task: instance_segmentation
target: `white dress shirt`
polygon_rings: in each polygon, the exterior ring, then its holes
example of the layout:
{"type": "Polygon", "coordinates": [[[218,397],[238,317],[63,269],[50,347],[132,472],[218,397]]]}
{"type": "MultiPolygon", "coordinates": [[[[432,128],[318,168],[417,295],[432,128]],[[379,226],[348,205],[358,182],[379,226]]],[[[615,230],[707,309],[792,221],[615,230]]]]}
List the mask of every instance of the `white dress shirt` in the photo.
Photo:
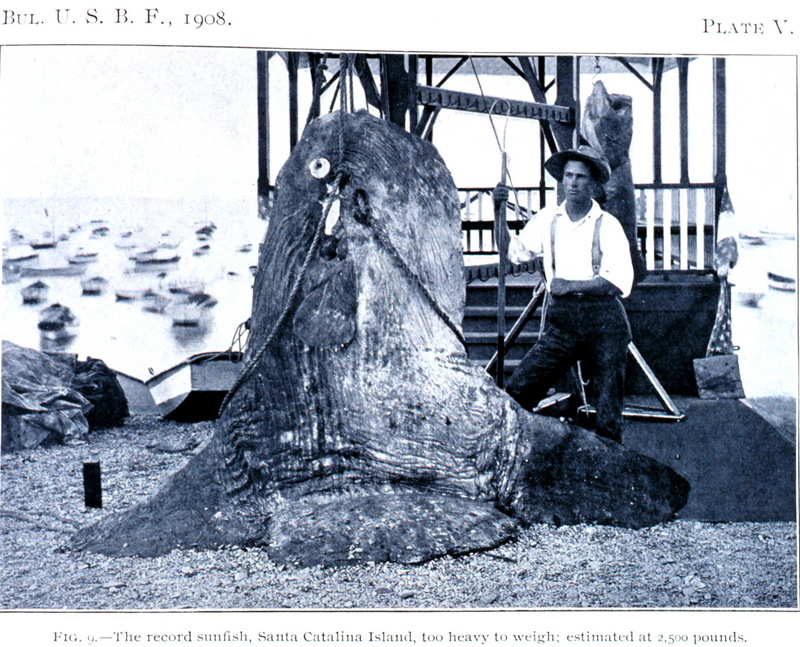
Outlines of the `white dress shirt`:
{"type": "Polygon", "coordinates": [[[542,256],[546,279],[548,287],[553,278],[562,278],[566,280],[591,280],[594,276],[592,261],[592,246],[596,220],[602,216],[600,227],[600,249],[602,254],[599,275],[620,289],[622,297],[628,297],[632,286],[633,272],[628,241],[619,222],[613,215],[603,211],[594,199],[589,212],[577,222],[572,222],[567,214],[565,201],[559,205],[542,209],[527,223],[518,236],[512,236],[509,247],[509,260],[514,263],[524,262],[535,256],[542,256]],[[555,218],[555,243],[551,246],[551,229],[555,218]],[[553,246],[555,250],[555,265],[552,252],[553,246]]]}

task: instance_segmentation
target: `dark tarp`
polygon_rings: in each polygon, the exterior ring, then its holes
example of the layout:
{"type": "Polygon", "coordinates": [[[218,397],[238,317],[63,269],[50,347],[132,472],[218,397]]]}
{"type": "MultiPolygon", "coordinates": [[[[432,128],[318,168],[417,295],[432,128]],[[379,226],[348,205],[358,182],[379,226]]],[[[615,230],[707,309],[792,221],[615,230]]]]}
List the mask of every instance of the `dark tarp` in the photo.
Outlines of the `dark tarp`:
{"type": "MultiPolygon", "coordinates": [[[[89,425],[97,408],[106,408],[105,401],[123,393],[115,377],[111,385],[101,390],[94,384],[87,385],[81,376],[85,373],[84,366],[99,361],[78,362],[76,355],[41,352],[3,341],[2,346],[2,452],[9,452],[54,444],[84,440],[90,428],[111,424],[112,420],[105,416],[102,425],[89,425]]],[[[123,405],[114,405],[116,423],[127,415],[127,406],[122,395],[123,405]]]]}

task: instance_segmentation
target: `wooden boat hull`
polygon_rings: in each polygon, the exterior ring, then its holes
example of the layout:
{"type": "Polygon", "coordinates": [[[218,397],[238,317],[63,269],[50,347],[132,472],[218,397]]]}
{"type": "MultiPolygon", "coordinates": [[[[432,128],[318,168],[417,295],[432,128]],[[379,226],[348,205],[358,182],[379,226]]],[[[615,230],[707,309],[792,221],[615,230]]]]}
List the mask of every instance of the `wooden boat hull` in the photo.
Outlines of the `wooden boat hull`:
{"type": "Polygon", "coordinates": [[[20,267],[20,274],[22,278],[52,277],[55,276],[78,276],[83,275],[86,271],[86,264],[51,267],[20,267]]]}
{"type": "Polygon", "coordinates": [[[794,278],[782,275],[772,272],[768,272],[769,287],[781,291],[792,292],[796,292],[796,281],[794,278]]]}
{"type": "Polygon", "coordinates": [[[239,354],[232,354],[233,362],[228,353],[203,353],[190,357],[185,361],[155,376],[146,382],[155,404],[162,417],[180,421],[216,420],[218,410],[225,395],[238,377],[242,367],[239,354]]]}

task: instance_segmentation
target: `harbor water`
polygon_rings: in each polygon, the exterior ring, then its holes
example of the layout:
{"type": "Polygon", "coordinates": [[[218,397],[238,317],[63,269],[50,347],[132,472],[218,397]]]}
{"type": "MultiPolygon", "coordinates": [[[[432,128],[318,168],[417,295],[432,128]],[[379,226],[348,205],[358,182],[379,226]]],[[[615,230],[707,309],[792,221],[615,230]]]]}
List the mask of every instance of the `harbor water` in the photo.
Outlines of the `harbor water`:
{"type": "MultiPolygon", "coordinates": [[[[88,356],[101,359],[113,368],[143,381],[199,352],[228,350],[237,327],[250,316],[253,278],[251,268],[257,265],[258,248],[267,224],[258,218],[254,200],[250,207],[239,203],[209,202],[199,205],[152,201],[129,206],[131,213],[111,213],[96,200],[90,205],[81,205],[83,211],[106,217],[78,217],[63,213],[57,220],[56,238],[73,230],[56,248],[35,250],[39,256],[27,265],[32,268],[70,267],[69,259],[81,254],[97,254],[95,261],[84,263],[85,273],[75,276],[11,277],[4,273],[2,338],[31,348],[75,353],[82,359],[88,356]],[[182,299],[174,290],[184,288],[209,294],[217,304],[204,309],[198,325],[174,325],[172,307],[182,299]],[[42,335],[37,326],[41,310],[55,302],[67,307],[76,315],[77,325],[66,327],[67,338],[54,339],[42,335]],[[128,256],[149,248],[157,248],[162,255],[179,257],[178,262],[137,266],[128,256]],[[45,300],[38,304],[22,304],[21,289],[38,280],[50,286],[45,300]],[[81,283],[96,276],[106,279],[105,289],[98,295],[84,295],[81,283]],[[158,312],[140,297],[143,290],[166,298],[166,310],[158,312]],[[202,241],[196,231],[209,224],[215,228],[208,238],[202,241]],[[117,292],[136,297],[120,301],[117,292]]],[[[24,221],[16,227],[22,234],[33,236],[28,219],[28,232],[24,221]]]]}
{"type": "MultiPolygon", "coordinates": [[[[54,249],[41,249],[33,266],[69,266],[68,258],[80,252],[97,253],[97,261],[88,263],[82,276],[26,277],[3,284],[3,339],[32,348],[64,351],[102,359],[114,369],[144,380],[180,362],[193,353],[228,350],[237,327],[250,317],[253,278],[251,270],[257,263],[258,247],[266,232],[266,222],[258,218],[255,203],[215,201],[156,201],[112,203],[98,199],[49,210],[58,214],[55,236],[75,230],[54,249]],[[169,287],[192,284],[217,300],[197,326],[175,325],[168,309],[163,313],[148,311],[142,299],[117,300],[117,290],[144,289],[172,297],[169,287]],[[78,320],[70,339],[55,343],[43,337],[37,327],[40,310],[55,302],[71,308],[78,320]],[[129,258],[135,240],[143,247],[165,244],[161,251],[180,256],[180,261],[141,272],[129,258]],[[40,279],[50,287],[45,301],[39,304],[23,304],[21,289],[40,279]],[[94,297],[82,294],[81,281],[98,275],[109,281],[104,292],[94,297]],[[208,240],[199,240],[196,230],[211,222],[216,227],[208,240]],[[108,232],[103,237],[92,232],[107,226],[108,232]],[[199,256],[194,253],[207,244],[207,252],[199,256]]],[[[794,237],[764,234],[739,241],[739,262],[731,272],[733,341],[736,346],[746,395],[750,398],[772,396],[797,397],[797,293],[775,289],[769,285],[768,271],[797,279],[797,249],[794,237]]],[[[9,239],[12,227],[33,237],[32,219],[24,217],[37,205],[7,204],[5,240],[9,239]]]]}

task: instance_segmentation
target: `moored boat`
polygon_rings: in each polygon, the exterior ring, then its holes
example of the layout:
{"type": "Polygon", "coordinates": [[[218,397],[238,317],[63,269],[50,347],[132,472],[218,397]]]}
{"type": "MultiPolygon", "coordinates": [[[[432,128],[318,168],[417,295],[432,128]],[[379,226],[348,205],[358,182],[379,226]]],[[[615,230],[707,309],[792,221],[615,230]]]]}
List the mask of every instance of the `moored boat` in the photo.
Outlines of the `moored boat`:
{"type": "Polygon", "coordinates": [[[135,264],[135,271],[157,271],[168,268],[177,264],[180,260],[180,256],[176,254],[158,248],[155,250],[149,250],[136,254],[133,259],[135,264]]]}
{"type": "Polygon", "coordinates": [[[58,303],[54,303],[40,311],[39,315],[38,328],[42,331],[60,331],[69,326],[77,325],[77,318],[70,308],[58,303]]]}
{"type": "Polygon", "coordinates": [[[61,276],[79,276],[86,272],[86,264],[68,264],[66,265],[61,265],[41,267],[21,267],[20,270],[21,277],[26,278],[48,277],[61,276]]]}
{"type": "Polygon", "coordinates": [[[41,280],[38,280],[21,289],[22,300],[24,304],[38,304],[45,300],[49,291],[49,286],[41,280]]]}
{"type": "Polygon", "coordinates": [[[68,262],[71,264],[86,264],[94,262],[98,259],[99,253],[95,251],[87,250],[83,248],[79,248],[77,252],[69,257],[68,262]]]}
{"type": "Polygon", "coordinates": [[[242,367],[241,354],[224,352],[218,353],[211,352],[194,355],[183,362],[151,378],[146,384],[161,415],[166,418],[184,421],[210,420],[216,419],[219,407],[224,397],[239,375],[242,367]]]}
{"type": "Polygon", "coordinates": [[[773,272],[768,272],[769,287],[781,291],[792,292],[796,292],[796,279],[785,275],[773,272]]]}
{"type": "Polygon", "coordinates": [[[107,279],[101,276],[95,276],[90,278],[86,279],[81,282],[82,292],[84,295],[95,296],[99,296],[106,290],[108,283],[107,279]]]}

